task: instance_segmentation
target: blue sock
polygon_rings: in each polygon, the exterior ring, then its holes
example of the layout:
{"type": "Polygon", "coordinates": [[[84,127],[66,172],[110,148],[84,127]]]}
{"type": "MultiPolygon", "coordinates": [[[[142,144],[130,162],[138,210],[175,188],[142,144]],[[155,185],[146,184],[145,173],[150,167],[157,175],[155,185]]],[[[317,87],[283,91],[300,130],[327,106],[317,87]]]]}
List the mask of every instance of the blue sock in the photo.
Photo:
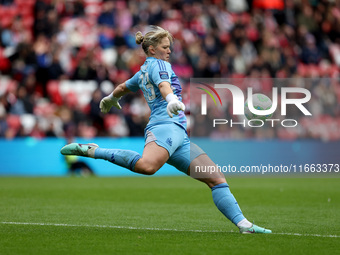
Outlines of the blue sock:
{"type": "Polygon", "coordinates": [[[242,220],[245,219],[239,206],[235,198],[231,192],[230,193],[229,185],[226,183],[222,183],[212,187],[212,192],[213,200],[218,209],[232,222],[236,225],[242,220]]]}
{"type": "Polygon", "coordinates": [[[96,148],[94,158],[97,159],[102,159],[110,161],[110,162],[120,166],[124,167],[133,171],[136,163],[141,157],[142,156],[138,153],[134,151],[117,149],[108,149],[96,148]]]}

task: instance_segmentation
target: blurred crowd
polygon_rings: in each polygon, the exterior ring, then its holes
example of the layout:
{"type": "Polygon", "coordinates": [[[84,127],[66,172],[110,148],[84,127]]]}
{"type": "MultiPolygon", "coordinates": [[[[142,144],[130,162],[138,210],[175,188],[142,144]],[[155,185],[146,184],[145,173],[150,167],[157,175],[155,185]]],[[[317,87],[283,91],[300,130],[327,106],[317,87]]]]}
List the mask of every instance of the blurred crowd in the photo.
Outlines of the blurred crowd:
{"type": "MultiPolygon", "coordinates": [[[[180,79],[183,89],[183,99],[189,116],[195,105],[190,105],[190,77],[215,78],[308,78],[312,79],[327,78],[338,79],[340,67],[340,0],[200,0],[150,0],[117,1],[103,0],[0,0],[0,137],[12,138],[26,136],[41,138],[46,137],[142,136],[150,112],[141,93],[132,94],[123,98],[121,102],[123,109],[119,111],[114,109],[107,115],[100,114],[99,101],[118,84],[131,77],[145,60],[142,50],[136,45],[134,36],[137,31],[145,32],[148,25],[159,25],[170,31],[176,37],[172,49],[171,62],[173,69],[180,79]]],[[[312,106],[318,111],[317,120],[324,124],[324,119],[332,119],[331,124],[322,127],[323,132],[298,132],[293,135],[289,131],[265,132],[248,132],[246,137],[278,137],[285,139],[295,139],[308,137],[331,140],[340,139],[337,135],[325,138],[321,134],[332,129],[339,129],[339,118],[340,86],[338,82],[318,82],[309,88],[313,94],[312,106]]],[[[223,130],[227,137],[241,138],[246,136],[223,130]]],[[[270,91],[272,84],[258,86],[258,91],[270,91]]]]}

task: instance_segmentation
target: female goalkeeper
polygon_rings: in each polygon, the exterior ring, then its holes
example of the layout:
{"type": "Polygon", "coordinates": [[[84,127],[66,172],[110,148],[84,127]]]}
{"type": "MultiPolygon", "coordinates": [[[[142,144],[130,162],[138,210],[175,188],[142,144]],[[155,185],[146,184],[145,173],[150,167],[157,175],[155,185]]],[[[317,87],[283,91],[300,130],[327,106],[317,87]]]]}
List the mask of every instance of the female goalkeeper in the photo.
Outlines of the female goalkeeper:
{"type": "MultiPolygon", "coordinates": [[[[143,36],[141,32],[136,33],[136,43],[141,45],[147,57],[145,62],[140,69],[132,78],[117,86],[111,94],[103,98],[100,103],[100,108],[103,113],[107,113],[113,106],[121,110],[119,102],[120,98],[131,91],[136,93],[140,88],[151,110],[149,121],[145,129],[145,145],[142,157],[138,152],[128,150],[99,148],[96,144],[84,144],[72,143],[63,147],[60,152],[64,155],[76,155],[106,160],[140,174],[151,175],[158,171],[166,162],[186,174],[190,175],[190,169],[195,169],[195,166],[216,166],[207,155],[196,145],[191,143],[186,132],[186,118],[184,114],[185,107],[181,100],[181,85],[169,62],[170,52],[170,44],[173,40],[172,36],[168,31],[156,26],[152,26],[149,31],[143,36]]],[[[218,172],[208,175],[195,178],[205,183],[211,188],[213,200],[218,209],[232,222],[238,227],[241,233],[271,233],[271,231],[255,225],[250,222],[244,217],[236,200],[230,191],[223,174],[218,172]]]]}

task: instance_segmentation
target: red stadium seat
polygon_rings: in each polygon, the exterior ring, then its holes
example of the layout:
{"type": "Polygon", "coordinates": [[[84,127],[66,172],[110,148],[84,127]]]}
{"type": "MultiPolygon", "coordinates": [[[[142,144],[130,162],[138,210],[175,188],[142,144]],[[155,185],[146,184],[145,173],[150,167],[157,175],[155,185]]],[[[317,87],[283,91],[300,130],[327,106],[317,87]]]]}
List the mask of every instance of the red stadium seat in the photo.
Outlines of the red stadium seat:
{"type": "Polygon", "coordinates": [[[293,140],[297,139],[299,135],[297,129],[293,128],[282,128],[278,130],[278,136],[280,139],[287,140],[293,140]]]}
{"type": "Polygon", "coordinates": [[[57,81],[50,81],[47,85],[47,92],[53,103],[57,104],[58,105],[62,105],[63,101],[62,97],[59,91],[59,82],[57,81]]]}
{"type": "Polygon", "coordinates": [[[67,105],[73,107],[78,105],[78,99],[76,93],[72,91],[69,91],[65,96],[64,94],[64,99],[67,105]]]}
{"type": "Polygon", "coordinates": [[[15,4],[19,6],[25,5],[26,6],[33,6],[35,4],[36,0],[15,0],[15,4]]]}
{"type": "Polygon", "coordinates": [[[106,114],[104,118],[104,125],[107,130],[108,130],[116,125],[120,122],[120,119],[118,115],[110,114],[106,114]]]}
{"type": "Polygon", "coordinates": [[[17,115],[10,114],[8,115],[6,120],[9,127],[10,128],[14,129],[15,130],[19,130],[19,129],[21,125],[20,117],[21,116],[17,115]]]}
{"type": "Polygon", "coordinates": [[[79,132],[81,137],[87,138],[91,138],[95,137],[97,133],[97,129],[95,127],[86,125],[86,124],[81,123],[79,126],[79,132]]]}
{"type": "Polygon", "coordinates": [[[10,69],[11,64],[9,59],[4,56],[4,49],[0,47],[0,71],[6,71],[10,69]]]}
{"type": "Polygon", "coordinates": [[[1,17],[0,21],[0,25],[5,28],[9,27],[11,25],[13,18],[10,16],[4,15],[4,13],[1,17]]]}
{"type": "Polygon", "coordinates": [[[34,18],[30,16],[26,16],[28,17],[24,17],[23,20],[23,26],[27,29],[31,29],[33,25],[34,21],[34,18]]]}
{"type": "Polygon", "coordinates": [[[92,0],[85,0],[85,10],[86,16],[94,17],[98,17],[101,13],[102,9],[102,2],[100,1],[92,0]]]}

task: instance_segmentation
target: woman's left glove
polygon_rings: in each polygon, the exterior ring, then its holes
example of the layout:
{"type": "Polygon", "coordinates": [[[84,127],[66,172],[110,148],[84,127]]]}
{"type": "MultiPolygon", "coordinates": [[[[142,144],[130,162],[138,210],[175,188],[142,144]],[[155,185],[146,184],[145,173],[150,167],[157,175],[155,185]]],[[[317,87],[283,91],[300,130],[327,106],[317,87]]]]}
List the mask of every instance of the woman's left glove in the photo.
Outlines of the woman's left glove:
{"type": "Polygon", "coordinates": [[[180,101],[179,101],[177,96],[173,94],[169,94],[166,96],[166,100],[168,103],[167,108],[167,112],[170,117],[172,118],[173,116],[173,114],[178,115],[179,111],[185,111],[185,105],[180,101]]]}

